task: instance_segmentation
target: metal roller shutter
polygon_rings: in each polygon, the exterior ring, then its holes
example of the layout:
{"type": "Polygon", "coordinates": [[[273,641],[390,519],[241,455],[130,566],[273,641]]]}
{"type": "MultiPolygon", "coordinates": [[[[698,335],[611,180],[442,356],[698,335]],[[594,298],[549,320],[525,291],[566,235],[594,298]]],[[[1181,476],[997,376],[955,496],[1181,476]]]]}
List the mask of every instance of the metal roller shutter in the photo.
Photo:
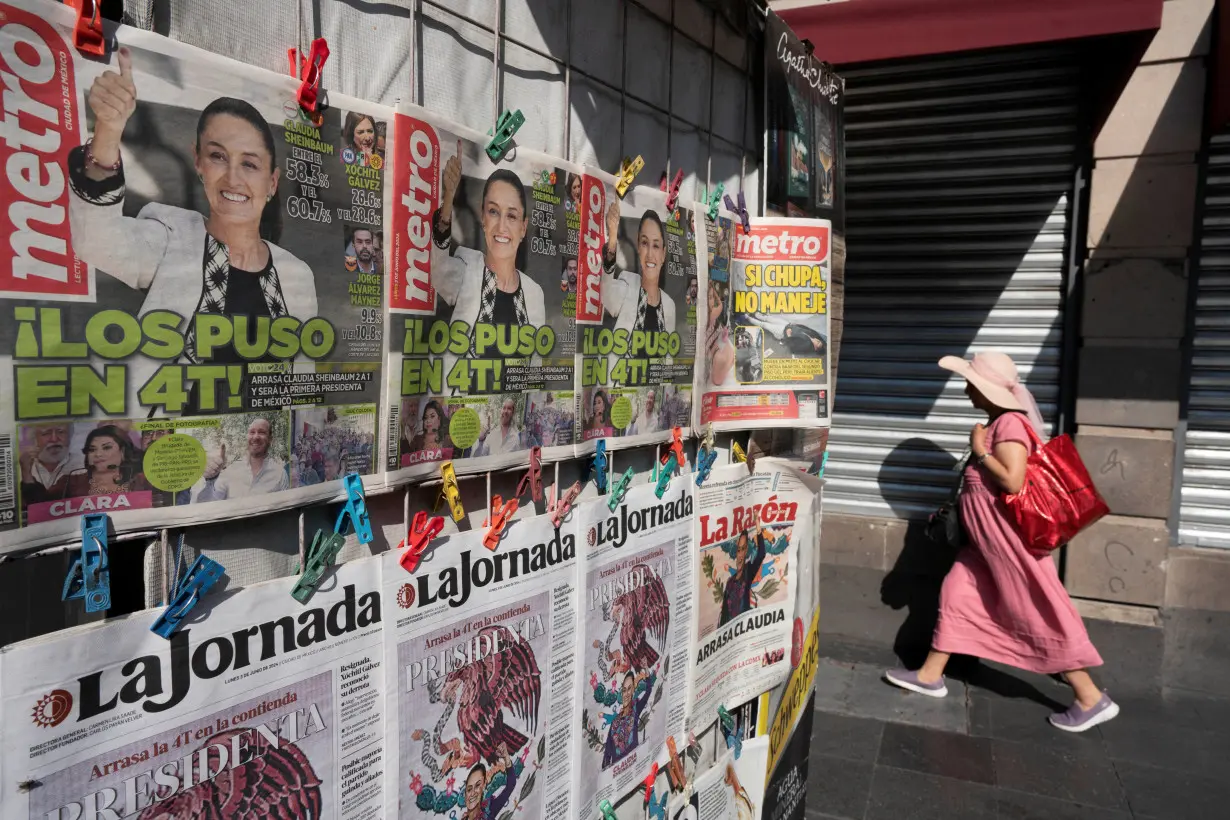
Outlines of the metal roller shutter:
{"type": "Polygon", "coordinates": [[[1045,416],[1053,424],[1058,402],[1070,202],[1077,162],[1079,69],[1073,48],[1053,46],[931,58],[839,70],[846,76],[847,214],[848,259],[844,332],[827,474],[826,507],[835,512],[907,519],[927,514],[943,501],[955,481],[951,468],[965,448],[971,426],[980,419],[963,394],[963,383],[937,368],[938,358],[998,348],[1014,357],[1045,416]]]}
{"type": "Polygon", "coordinates": [[[1179,541],[1188,545],[1230,548],[1230,132],[1209,140],[1191,372],[1188,401],[1187,428],[1184,448],[1180,512],[1179,541]]]}

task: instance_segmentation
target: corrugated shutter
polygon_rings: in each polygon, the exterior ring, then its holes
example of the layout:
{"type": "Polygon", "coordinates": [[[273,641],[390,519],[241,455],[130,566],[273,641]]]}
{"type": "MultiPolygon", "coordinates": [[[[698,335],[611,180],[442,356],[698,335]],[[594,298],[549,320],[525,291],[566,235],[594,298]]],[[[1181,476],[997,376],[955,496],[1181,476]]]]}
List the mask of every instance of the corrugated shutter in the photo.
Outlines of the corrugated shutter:
{"type": "Polygon", "coordinates": [[[1182,479],[1179,538],[1183,544],[1230,548],[1230,132],[1209,140],[1192,361],[1182,479]]]}
{"type": "Polygon", "coordinates": [[[1074,50],[1051,46],[839,68],[846,78],[847,220],[848,264],[846,279],[845,334],[841,351],[826,490],[826,509],[843,513],[900,518],[924,516],[944,500],[956,480],[950,469],[965,448],[970,427],[981,418],[963,395],[963,382],[948,378],[935,364],[945,354],[966,355],[991,347],[1014,357],[1049,422],[1054,422],[1059,391],[1063,303],[1071,195],[1077,158],[1079,73],[1074,50]]]}

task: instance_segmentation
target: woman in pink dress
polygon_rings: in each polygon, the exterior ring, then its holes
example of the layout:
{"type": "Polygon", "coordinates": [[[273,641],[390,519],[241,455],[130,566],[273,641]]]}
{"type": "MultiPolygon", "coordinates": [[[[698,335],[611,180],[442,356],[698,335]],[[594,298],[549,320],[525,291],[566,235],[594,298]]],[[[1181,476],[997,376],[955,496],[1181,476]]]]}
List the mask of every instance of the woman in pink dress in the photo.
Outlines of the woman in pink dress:
{"type": "Polygon", "coordinates": [[[989,425],[977,424],[970,433],[971,460],[965,471],[958,512],[970,545],[962,549],[942,586],[939,618],[928,657],[919,670],[894,669],[885,674],[891,684],[935,698],[948,694],[942,671],[953,653],[975,656],[1043,674],[1061,673],[1075,692],[1075,702],[1065,711],[1050,716],[1050,723],[1064,731],[1081,732],[1117,717],[1120,707],[1096,686],[1086,668],[1103,664],[1063,586],[1051,555],[1032,552],[1025,547],[1009,516],[1002,495],[1019,492],[1024,483],[1026,464],[1046,433],[1035,400],[1020,381],[1015,364],[1002,352],[983,352],[968,361],[946,356],[939,365],[964,377],[971,404],[988,414],[989,425]]]}

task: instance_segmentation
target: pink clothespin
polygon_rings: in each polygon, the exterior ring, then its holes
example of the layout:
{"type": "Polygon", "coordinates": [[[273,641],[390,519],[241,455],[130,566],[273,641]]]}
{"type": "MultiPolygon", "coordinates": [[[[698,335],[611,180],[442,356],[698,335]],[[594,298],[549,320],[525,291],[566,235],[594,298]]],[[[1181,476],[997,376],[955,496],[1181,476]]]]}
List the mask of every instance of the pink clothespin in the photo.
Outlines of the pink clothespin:
{"type": "Polygon", "coordinates": [[[541,473],[541,446],[533,446],[530,451],[530,467],[517,486],[517,497],[521,498],[525,493],[528,485],[532,500],[536,502],[541,501],[543,496],[541,473]]]}
{"type": "Polygon", "coordinates": [[[558,529],[561,525],[562,520],[568,515],[572,505],[581,492],[582,486],[580,481],[576,481],[555,503],[551,504],[550,514],[553,526],[558,529]]]}
{"type": "Polygon", "coordinates": [[[683,170],[679,169],[667,190],[668,194],[666,204],[667,211],[674,212],[678,200],[679,190],[683,180],[683,170]]]}
{"type": "MultiPolygon", "coordinates": [[[[419,511],[414,514],[409,532],[409,542],[408,549],[400,556],[399,563],[409,573],[415,572],[422,556],[432,539],[440,533],[444,526],[444,520],[442,516],[430,516],[424,511],[419,511]]],[[[407,545],[404,541],[399,544],[399,549],[407,545]]]]}
{"type": "Polygon", "coordinates": [[[519,500],[514,498],[505,503],[500,495],[493,495],[490,518],[484,522],[484,527],[489,527],[483,539],[483,545],[488,549],[494,552],[498,547],[504,533],[504,529],[519,507],[519,500]]]}

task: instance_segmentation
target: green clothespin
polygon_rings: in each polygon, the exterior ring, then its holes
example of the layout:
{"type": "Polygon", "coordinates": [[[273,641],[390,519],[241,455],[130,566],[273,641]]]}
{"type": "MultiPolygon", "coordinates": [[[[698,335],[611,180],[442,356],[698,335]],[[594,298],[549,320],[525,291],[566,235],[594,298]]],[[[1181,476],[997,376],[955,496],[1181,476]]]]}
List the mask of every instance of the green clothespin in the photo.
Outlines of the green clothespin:
{"type": "Polygon", "coordinates": [[[519,109],[514,111],[505,110],[500,116],[493,132],[489,131],[488,135],[493,137],[486,147],[486,152],[492,162],[499,162],[507,152],[509,145],[517,131],[525,123],[525,117],[519,109]]]}
{"type": "Polygon", "coordinates": [[[301,603],[306,603],[315,591],[325,572],[335,564],[338,555],[345,544],[345,536],[335,531],[327,534],[322,530],[318,530],[307,553],[305,564],[292,590],[292,596],[301,603]]]}

